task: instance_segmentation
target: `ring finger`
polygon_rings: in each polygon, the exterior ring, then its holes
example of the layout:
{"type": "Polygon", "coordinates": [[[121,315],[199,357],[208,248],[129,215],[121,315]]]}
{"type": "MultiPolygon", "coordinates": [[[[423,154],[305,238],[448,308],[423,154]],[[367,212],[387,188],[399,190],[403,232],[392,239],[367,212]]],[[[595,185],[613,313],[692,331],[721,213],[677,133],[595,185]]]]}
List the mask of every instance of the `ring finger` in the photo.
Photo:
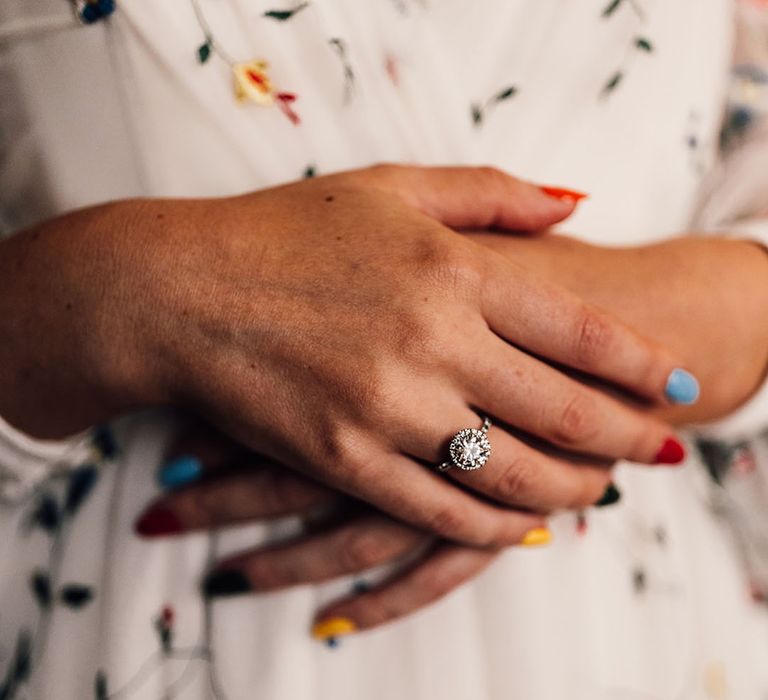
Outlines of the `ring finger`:
{"type": "Polygon", "coordinates": [[[345,575],[358,573],[395,560],[419,549],[431,540],[431,535],[378,514],[373,514],[352,519],[335,529],[264,548],[240,553],[218,564],[202,584],[207,596],[220,596],[277,590],[292,586],[322,582],[345,575]]]}
{"type": "MultiPolygon", "coordinates": [[[[588,507],[600,500],[611,481],[611,471],[601,462],[583,460],[573,461],[548,455],[527,445],[501,427],[493,426],[487,431],[492,449],[487,463],[480,469],[465,471],[455,467],[444,473],[447,477],[500,503],[545,513],[557,510],[588,507]]],[[[425,428],[409,435],[403,448],[411,454],[436,466],[448,458],[447,442],[462,428],[479,428],[482,419],[466,406],[447,410],[433,411],[430,415],[421,410],[420,415],[440,416],[422,424],[425,428]]]]}

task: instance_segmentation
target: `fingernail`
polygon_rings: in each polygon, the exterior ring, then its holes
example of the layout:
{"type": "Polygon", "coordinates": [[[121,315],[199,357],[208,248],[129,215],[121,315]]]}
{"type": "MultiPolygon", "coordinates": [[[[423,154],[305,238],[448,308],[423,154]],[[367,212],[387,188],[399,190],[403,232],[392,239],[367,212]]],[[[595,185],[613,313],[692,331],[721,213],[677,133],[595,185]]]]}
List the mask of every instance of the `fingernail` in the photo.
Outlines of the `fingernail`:
{"type": "Polygon", "coordinates": [[[521,542],[521,545],[527,547],[534,547],[546,545],[552,540],[552,534],[548,528],[540,527],[531,530],[526,533],[521,542]]]}
{"type": "Polygon", "coordinates": [[[184,530],[183,525],[176,515],[169,509],[161,507],[156,507],[148,510],[137,520],[134,527],[137,534],[144,537],[156,537],[181,533],[184,530]]]}
{"type": "Polygon", "coordinates": [[[158,475],[158,481],[163,488],[168,489],[174,489],[192,482],[198,479],[202,473],[203,466],[199,458],[191,455],[183,455],[168,462],[163,466],[158,475]]]}
{"type": "Polygon", "coordinates": [[[224,597],[238,595],[249,592],[252,588],[249,580],[242,571],[233,569],[224,569],[211,572],[204,580],[202,586],[203,592],[206,597],[224,597]]]}
{"type": "Polygon", "coordinates": [[[668,464],[672,465],[681,463],[685,460],[686,456],[685,448],[681,442],[674,438],[668,438],[663,444],[655,458],[655,463],[660,464],[668,464]]]}
{"type": "Polygon", "coordinates": [[[607,487],[603,495],[594,505],[597,507],[604,507],[612,505],[620,501],[621,497],[621,493],[617,487],[612,483],[607,486],[607,487]]]}
{"type": "Polygon", "coordinates": [[[540,190],[549,196],[562,201],[578,202],[588,197],[588,194],[582,192],[559,187],[549,186],[540,186],[540,190]]]}
{"type": "Polygon", "coordinates": [[[334,617],[316,623],[313,627],[311,633],[314,638],[323,641],[328,641],[344,635],[353,633],[358,630],[355,622],[348,618],[342,617],[334,617]]]}
{"type": "Polygon", "coordinates": [[[685,370],[680,368],[675,368],[669,375],[665,389],[665,395],[670,402],[677,404],[689,405],[695,403],[699,397],[700,391],[699,383],[694,376],[685,370]]]}

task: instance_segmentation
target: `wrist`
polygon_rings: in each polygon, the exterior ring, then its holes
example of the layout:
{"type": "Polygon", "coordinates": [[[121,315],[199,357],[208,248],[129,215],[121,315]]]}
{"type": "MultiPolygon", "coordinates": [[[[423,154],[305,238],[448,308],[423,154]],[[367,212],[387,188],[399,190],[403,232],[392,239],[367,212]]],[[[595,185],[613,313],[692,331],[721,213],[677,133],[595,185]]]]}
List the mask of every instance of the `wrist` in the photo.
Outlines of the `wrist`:
{"type": "Polygon", "coordinates": [[[0,414],[13,425],[37,438],[63,438],[145,402],[153,393],[135,337],[126,319],[137,317],[127,298],[123,274],[125,248],[115,244],[124,234],[134,206],[129,201],[83,210],[44,223],[0,243],[0,335],[4,338],[0,353],[0,414]]]}

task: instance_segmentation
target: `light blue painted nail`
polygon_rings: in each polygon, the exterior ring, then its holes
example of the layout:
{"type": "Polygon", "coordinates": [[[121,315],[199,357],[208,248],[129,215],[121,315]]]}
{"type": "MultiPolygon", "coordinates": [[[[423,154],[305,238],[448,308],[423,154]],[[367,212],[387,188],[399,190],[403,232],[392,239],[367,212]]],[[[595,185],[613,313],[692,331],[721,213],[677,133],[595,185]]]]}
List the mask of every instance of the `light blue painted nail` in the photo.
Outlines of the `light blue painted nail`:
{"type": "Polygon", "coordinates": [[[198,479],[202,473],[203,467],[199,458],[191,455],[183,455],[168,462],[163,466],[158,475],[158,480],[161,486],[166,489],[173,489],[190,483],[198,479]]]}
{"type": "Polygon", "coordinates": [[[696,402],[700,393],[699,383],[693,375],[683,369],[677,368],[670,373],[665,390],[665,395],[670,402],[677,404],[689,405],[696,402]]]}

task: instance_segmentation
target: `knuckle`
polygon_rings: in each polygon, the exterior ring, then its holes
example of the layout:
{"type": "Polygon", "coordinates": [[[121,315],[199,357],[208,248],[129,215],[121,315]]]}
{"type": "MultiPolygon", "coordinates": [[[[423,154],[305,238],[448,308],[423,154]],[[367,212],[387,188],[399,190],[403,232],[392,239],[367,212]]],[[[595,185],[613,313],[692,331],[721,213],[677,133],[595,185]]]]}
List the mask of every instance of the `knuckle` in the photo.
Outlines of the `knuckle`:
{"type": "Polygon", "coordinates": [[[361,431],[357,426],[345,421],[331,421],[323,426],[323,429],[317,431],[316,440],[315,457],[312,461],[333,470],[340,476],[353,475],[364,469],[367,463],[367,451],[364,445],[364,438],[361,431]]]}
{"type": "Polygon", "coordinates": [[[594,309],[584,308],[579,317],[576,327],[575,352],[577,360],[584,366],[594,366],[604,357],[611,347],[615,334],[615,329],[608,319],[594,309]]]}
{"type": "Polygon", "coordinates": [[[359,571],[372,567],[384,560],[387,556],[388,548],[386,540],[372,530],[358,529],[344,534],[339,545],[338,554],[340,563],[343,569],[350,572],[359,571]]]}
{"type": "Polygon", "coordinates": [[[420,252],[420,271],[423,276],[434,285],[443,290],[447,289],[453,291],[455,295],[461,298],[470,298],[476,295],[482,286],[484,272],[480,257],[472,247],[452,238],[440,236],[430,240],[424,243],[420,252]]]}
{"type": "Polygon", "coordinates": [[[253,555],[247,562],[244,568],[247,572],[247,575],[253,589],[262,591],[275,589],[290,584],[283,567],[278,564],[277,557],[261,555],[253,555]]]}
{"type": "Polygon", "coordinates": [[[459,511],[459,509],[451,506],[442,506],[429,516],[427,526],[430,531],[442,537],[449,539],[462,539],[466,518],[465,514],[459,511]]]}
{"type": "Polygon", "coordinates": [[[398,355],[410,363],[421,364],[428,361],[437,354],[438,349],[442,347],[444,332],[432,314],[420,314],[403,314],[396,328],[393,340],[396,344],[398,355]]]}
{"type": "MultiPolygon", "coordinates": [[[[397,378],[396,374],[397,360],[394,356],[394,352],[388,348],[381,351],[379,356],[357,357],[352,371],[348,365],[334,368],[335,376],[332,382],[336,396],[340,405],[345,407],[345,413],[329,428],[334,435],[334,443],[341,456],[357,453],[361,436],[357,434],[361,427],[385,418],[398,410],[397,401],[397,378]]],[[[389,342],[394,345],[396,333],[392,332],[389,342]]]]}
{"type": "Polygon", "coordinates": [[[515,503],[525,500],[530,493],[535,489],[537,480],[541,470],[535,460],[528,457],[518,457],[503,471],[496,484],[495,492],[498,499],[504,502],[515,503]]]}
{"type": "Polygon", "coordinates": [[[578,393],[566,402],[555,424],[552,437],[559,443],[567,445],[581,445],[588,441],[596,435],[598,428],[598,422],[596,418],[597,411],[594,398],[584,393],[578,393]]]}

